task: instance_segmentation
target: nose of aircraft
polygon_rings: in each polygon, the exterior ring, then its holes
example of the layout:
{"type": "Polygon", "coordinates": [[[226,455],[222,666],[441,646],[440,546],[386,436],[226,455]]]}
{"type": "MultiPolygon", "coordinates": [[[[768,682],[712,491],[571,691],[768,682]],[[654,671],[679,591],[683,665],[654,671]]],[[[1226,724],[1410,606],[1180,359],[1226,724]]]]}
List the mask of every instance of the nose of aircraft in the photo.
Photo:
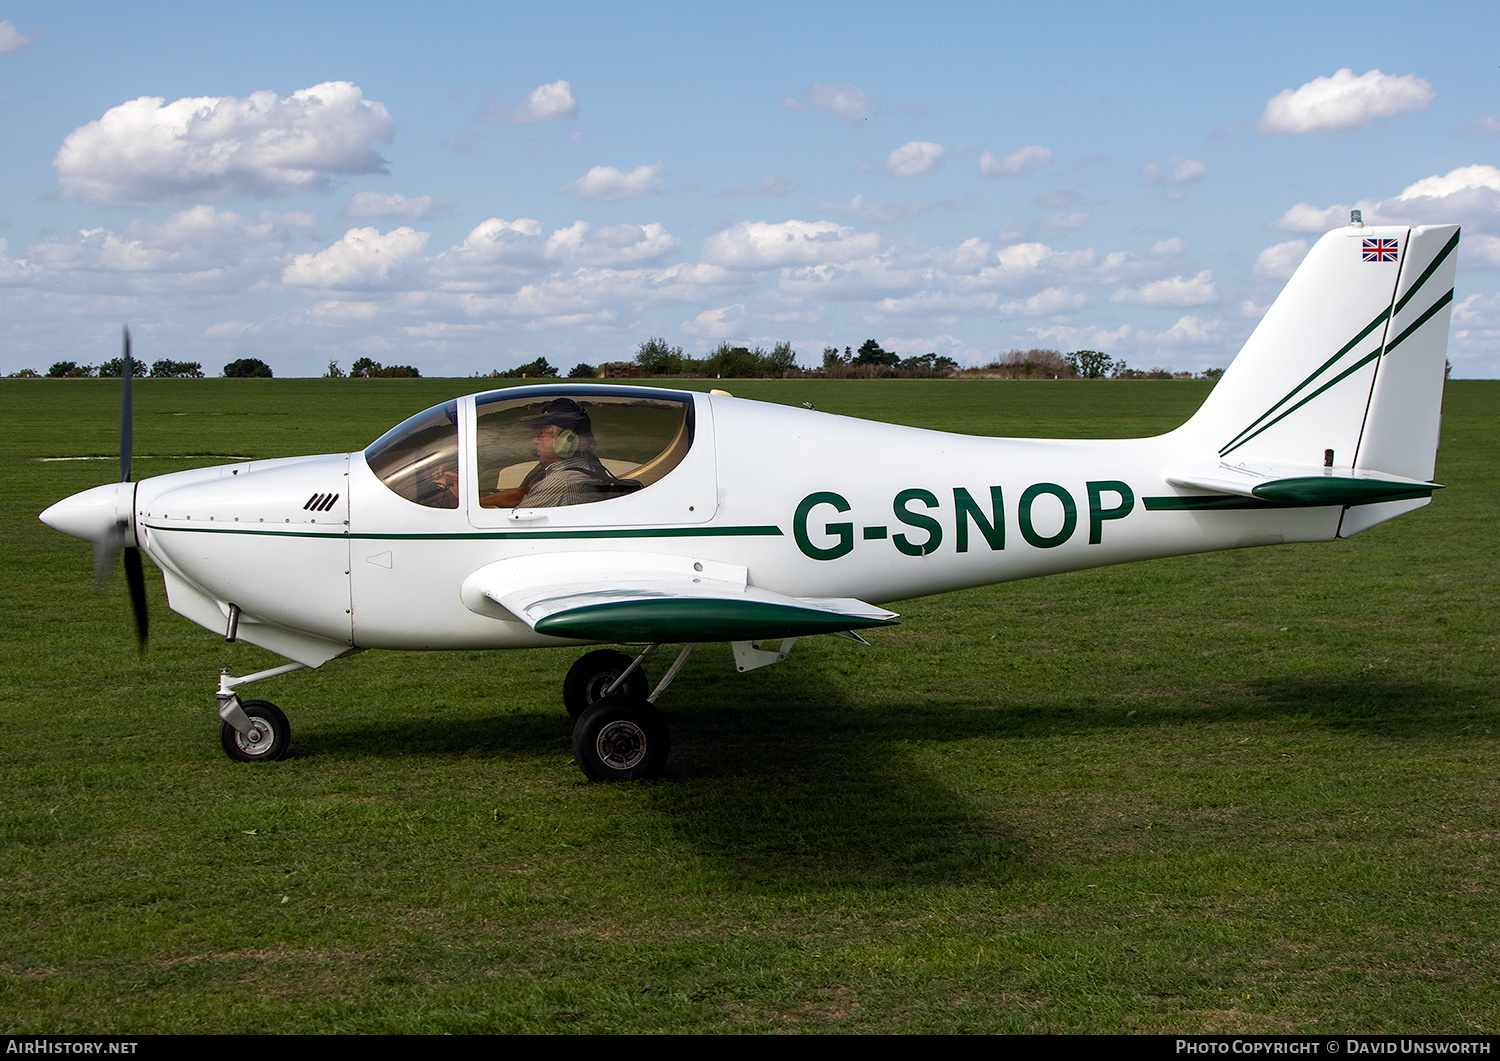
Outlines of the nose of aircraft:
{"type": "Polygon", "coordinates": [[[134,483],[122,482],[95,487],[78,493],[59,501],[40,514],[41,521],[56,530],[77,538],[101,544],[110,536],[119,521],[130,522],[134,483]]]}

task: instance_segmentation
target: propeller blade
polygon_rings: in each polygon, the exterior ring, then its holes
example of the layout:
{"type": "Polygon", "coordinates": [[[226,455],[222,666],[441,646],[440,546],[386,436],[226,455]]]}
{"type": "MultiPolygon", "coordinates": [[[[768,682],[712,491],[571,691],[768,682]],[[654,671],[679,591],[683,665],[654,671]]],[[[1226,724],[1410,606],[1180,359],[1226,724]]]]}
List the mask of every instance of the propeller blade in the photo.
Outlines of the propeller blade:
{"type": "Polygon", "coordinates": [[[105,587],[111,568],[123,548],[129,528],[125,521],[119,521],[95,544],[94,571],[96,582],[101,590],[105,587]]]}
{"type": "Polygon", "coordinates": [[[131,352],[131,339],[128,326],[123,329],[122,389],[120,459],[120,482],[129,482],[131,477],[132,437],[133,433],[132,392],[133,364],[131,352]]]}
{"type": "Polygon", "coordinates": [[[124,564],[126,579],[135,619],[140,650],[144,652],[148,631],[148,621],[145,586],[143,568],[139,549],[134,547],[124,549],[124,564]]]}

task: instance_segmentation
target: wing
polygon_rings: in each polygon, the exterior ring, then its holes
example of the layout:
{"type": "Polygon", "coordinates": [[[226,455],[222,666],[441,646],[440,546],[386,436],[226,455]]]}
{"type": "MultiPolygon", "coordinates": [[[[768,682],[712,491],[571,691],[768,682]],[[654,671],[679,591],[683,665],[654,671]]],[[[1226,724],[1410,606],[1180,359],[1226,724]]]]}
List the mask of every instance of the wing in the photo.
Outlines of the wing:
{"type": "Polygon", "coordinates": [[[492,614],[496,603],[541,634],[574,639],[620,642],[746,641],[838,632],[893,624],[897,614],[852,598],[796,597],[749,585],[746,567],[689,557],[626,553],[571,553],[511,558],[480,567],[462,586],[463,603],[480,614],[492,614]]]}

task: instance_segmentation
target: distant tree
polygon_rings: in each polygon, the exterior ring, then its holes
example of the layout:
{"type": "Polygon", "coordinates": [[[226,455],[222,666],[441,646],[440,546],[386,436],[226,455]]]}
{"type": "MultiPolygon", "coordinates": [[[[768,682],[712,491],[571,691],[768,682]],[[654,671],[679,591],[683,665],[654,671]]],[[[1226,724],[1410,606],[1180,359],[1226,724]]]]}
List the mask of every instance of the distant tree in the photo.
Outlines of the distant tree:
{"type": "Polygon", "coordinates": [[[273,374],[269,366],[262,360],[253,358],[243,358],[232,362],[224,366],[223,375],[227,378],[271,378],[273,374]]]}
{"type": "Polygon", "coordinates": [[[682,347],[671,347],[665,339],[653,337],[639,345],[634,363],[646,375],[680,375],[684,370],[684,357],[682,347]]]}
{"type": "Polygon", "coordinates": [[[759,347],[753,351],[743,346],[735,346],[726,341],[719,344],[702,363],[704,373],[726,378],[759,378],[766,374],[767,353],[759,347]]]}
{"type": "Polygon", "coordinates": [[[904,359],[900,361],[897,367],[901,374],[922,377],[944,377],[958,368],[957,361],[950,357],[937,355],[934,351],[927,354],[904,359]]]}
{"type": "Polygon", "coordinates": [[[1197,378],[1205,380],[1216,381],[1220,379],[1223,375],[1225,370],[1222,368],[1209,368],[1198,374],[1197,378]]]}
{"type": "Polygon", "coordinates": [[[163,358],[153,363],[150,370],[150,376],[158,378],[202,378],[204,374],[200,362],[180,362],[163,358]]]}
{"type": "Polygon", "coordinates": [[[420,378],[420,373],[415,367],[408,365],[394,365],[392,366],[378,366],[370,372],[370,376],[382,378],[420,378]]]}
{"type": "Polygon", "coordinates": [[[361,357],[353,362],[350,372],[350,376],[356,378],[366,378],[370,376],[381,368],[379,363],[368,357],[361,357]]]}
{"type": "Polygon", "coordinates": [[[875,339],[867,339],[862,345],[854,359],[853,364],[875,364],[893,366],[899,363],[900,359],[895,353],[884,350],[875,339]]]}
{"type": "Polygon", "coordinates": [[[1116,362],[1104,353],[1096,350],[1082,350],[1066,355],[1066,360],[1079,378],[1088,379],[1106,378],[1116,367],[1116,362]]]}
{"type": "Polygon", "coordinates": [[[786,372],[796,367],[797,353],[788,341],[781,341],[776,343],[771,352],[765,356],[765,369],[768,375],[778,378],[783,376],[786,372]]]}
{"type": "MultiPolygon", "coordinates": [[[[124,360],[123,356],[102,362],[98,369],[98,375],[102,377],[117,378],[122,375],[124,360]]],[[[131,366],[132,377],[144,377],[147,373],[147,367],[139,361],[132,359],[131,366]]]]}
{"type": "Polygon", "coordinates": [[[544,357],[539,357],[533,361],[508,370],[491,372],[491,377],[496,378],[556,378],[559,374],[558,370],[549,364],[544,357]]]}
{"type": "Polygon", "coordinates": [[[598,369],[593,365],[581,362],[574,366],[568,373],[568,378],[573,379],[582,379],[595,378],[598,374],[598,369]]]}
{"type": "Polygon", "coordinates": [[[824,346],[822,354],[822,367],[826,370],[848,364],[848,359],[846,355],[841,355],[836,346],[824,346]]]}
{"type": "Polygon", "coordinates": [[[71,361],[61,361],[50,366],[46,376],[50,378],[75,378],[92,377],[95,373],[94,365],[79,365],[71,361]]]}
{"type": "Polygon", "coordinates": [[[323,377],[331,379],[344,378],[346,374],[341,368],[336,360],[331,360],[323,377]]]}
{"type": "Polygon", "coordinates": [[[42,378],[36,370],[29,368],[25,368],[9,374],[6,378],[25,378],[29,379],[42,378]]]}

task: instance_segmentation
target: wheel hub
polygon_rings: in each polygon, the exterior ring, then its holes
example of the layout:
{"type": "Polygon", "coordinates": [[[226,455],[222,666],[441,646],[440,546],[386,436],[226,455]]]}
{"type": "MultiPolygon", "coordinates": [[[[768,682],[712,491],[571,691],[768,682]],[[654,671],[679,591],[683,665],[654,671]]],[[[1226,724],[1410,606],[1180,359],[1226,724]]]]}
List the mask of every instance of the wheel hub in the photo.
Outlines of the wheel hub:
{"type": "Polygon", "coordinates": [[[609,688],[619,676],[618,671],[611,671],[594,676],[586,685],[586,693],[587,701],[591,704],[604,696],[609,688]]]}
{"type": "Polygon", "coordinates": [[[619,720],[604,726],[597,738],[596,745],[599,757],[605,763],[614,769],[627,770],[634,768],[645,758],[647,747],[646,734],[640,726],[627,720],[619,720]]]}
{"type": "Polygon", "coordinates": [[[261,755],[267,753],[275,742],[275,734],[273,728],[264,720],[255,718],[248,733],[236,733],[236,741],[241,750],[248,754],[255,755],[261,755]]]}

